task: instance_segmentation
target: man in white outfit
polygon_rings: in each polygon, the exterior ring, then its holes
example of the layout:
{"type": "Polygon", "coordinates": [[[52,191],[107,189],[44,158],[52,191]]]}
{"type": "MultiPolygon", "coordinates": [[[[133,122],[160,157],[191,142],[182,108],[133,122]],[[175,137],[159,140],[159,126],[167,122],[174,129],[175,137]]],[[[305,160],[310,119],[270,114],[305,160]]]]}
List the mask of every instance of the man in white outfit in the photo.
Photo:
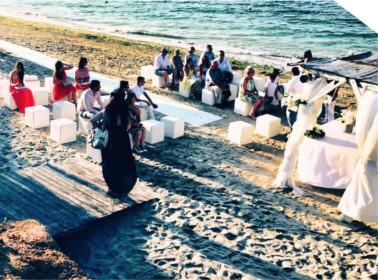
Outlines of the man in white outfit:
{"type": "Polygon", "coordinates": [[[168,50],[165,48],[163,48],[160,54],[155,57],[154,66],[154,74],[158,76],[163,77],[165,86],[164,86],[165,88],[168,84],[168,76],[173,73],[173,69],[170,64],[168,56],[168,50]]]}
{"type": "Polygon", "coordinates": [[[90,83],[90,88],[84,91],[79,101],[78,111],[79,111],[81,117],[89,119],[91,118],[104,108],[105,108],[105,105],[101,98],[101,94],[100,92],[101,86],[99,81],[97,80],[92,80],[90,83]],[[94,107],[95,103],[100,107],[94,107]]]}
{"type": "Polygon", "coordinates": [[[149,119],[155,119],[154,113],[153,110],[154,109],[158,108],[158,105],[155,104],[144,90],[145,78],[141,76],[140,75],[137,79],[137,84],[133,86],[131,90],[135,95],[138,103],[137,102],[138,107],[143,108],[147,108],[149,117],[149,119]]]}
{"type": "MultiPolygon", "coordinates": [[[[303,89],[303,84],[300,79],[300,71],[298,67],[293,67],[291,71],[292,71],[292,77],[290,81],[288,83],[286,91],[290,97],[294,100],[299,97],[301,96],[303,89]]],[[[296,120],[297,116],[297,112],[298,106],[290,104],[289,103],[287,109],[286,114],[288,123],[291,129],[296,120]]]]}

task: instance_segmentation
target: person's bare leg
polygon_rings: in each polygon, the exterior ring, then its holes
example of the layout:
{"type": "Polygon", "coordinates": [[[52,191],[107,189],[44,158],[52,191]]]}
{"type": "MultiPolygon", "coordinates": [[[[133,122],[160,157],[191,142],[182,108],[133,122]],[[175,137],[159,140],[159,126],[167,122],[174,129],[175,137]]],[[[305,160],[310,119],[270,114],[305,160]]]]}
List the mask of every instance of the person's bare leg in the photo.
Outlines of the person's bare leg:
{"type": "Polygon", "coordinates": [[[135,136],[134,141],[135,145],[134,143],[135,149],[140,150],[140,144],[141,134],[139,131],[135,136]]]}
{"type": "Polygon", "coordinates": [[[256,114],[258,110],[263,103],[263,100],[259,98],[259,100],[258,98],[252,108],[253,114],[252,112],[252,117],[256,117],[256,114]]]}

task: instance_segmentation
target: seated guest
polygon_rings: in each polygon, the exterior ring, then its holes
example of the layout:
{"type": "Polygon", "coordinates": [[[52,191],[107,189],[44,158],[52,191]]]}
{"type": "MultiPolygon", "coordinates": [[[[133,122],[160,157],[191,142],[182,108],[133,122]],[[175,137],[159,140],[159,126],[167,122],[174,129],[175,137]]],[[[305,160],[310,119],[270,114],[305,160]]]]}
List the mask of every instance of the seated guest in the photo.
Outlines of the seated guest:
{"type": "Polygon", "coordinates": [[[173,66],[172,86],[174,87],[177,80],[180,81],[182,81],[184,74],[183,70],[184,66],[180,52],[179,48],[175,50],[175,54],[172,58],[171,63],[173,66]]]}
{"type": "Polygon", "coordinates": [[[207,45],[207,49],[204,53],[203,51],[202,57],[205,56],[207,57],[210,62],[214,60],[215,59],[215,55],[213,51],[212,45],[208,44],[210,45],[207,45]]]}
{"type": "Polygon", "coordinates": [[[163,77],[165,86],[164,87],[168,85],[168,76],[173,73],[173,70],[169,62],[169,59],[167,55],[168,54],[168,50],[165,48],[163,48],[160,54],[156,56],[154,64],[155,74],[156,75],[162,77],[163,77]]]}
{"type": "Polygon", "coordinates": [[[100,89],[101,89],[100,81],[96,80],[91,80],[89,89],[85,90],[82,95],[79,101],[79,107],[78,105],[79,112],[81,117],[85,118],[90,119],[105,107],[105,105],[102,100],[101,97],[100,89]],[[96,101],[99,107],[94,107],[96,101]]]}
{"type": "Polygon", "coordinates": [[[266,82],[264,90],[265,94],[264,104],[267,106],[274,103],[273,101],[276,100],[276,105],[279,101],[278,92],[278,75],[275,73],[277,72],[272,72],[266,82]]]}
{"type": "Polygon", "coordinates": [[[34,106],[35,104],[34,98],[32,93],[30,89],[26,88],[24,84],[24,66],[22,62],[17,62],[15,68],[11,71],[10,76],[10,83],[9,92],[11,93],[15,103],[17,105],[19,112],[24,113],[25,113],[25,108],[28,107],[34,106]]]}
{"type": "Polygon", "coordinates": [[[76,89],[79,94],[80,91],[80,93],[89,88],[90,86],[90,78],[88,68],[88,62],[87,58],[83,57],[81,57],[79,61],[78,69],[75,72],[75,77],[76,89]]]}
{"type": "Polygon", "coordinates": [[[198,67],[199,63],[199,59],[197,55],[195,53],[195,48],[192,46],[189,51],[187,57],[186,55],[185,61],[189,61],[187,60],[190,59],[192,60],[192,69],[196,77],[197,75],[198,67]]]}
{"type": "Polygon", "coordinates": [[[73,68],[73,66],[71,65],[65,64],[60,61],[57,61],[55,65],[55,71],[53,77],[53,98],[55,101],[60,100],[67,96],[68,97],[68,101],[70,101],[76,104],[76,89],[72,84],[72,83],[67,80],[67,76],[65,71],[73,68]]]}
{"type": "Polygon", "coordinates": [[[227,83],[231,83],[233,78],[232,69],[231,65],[227,59],[225,58],[225,54],[223,50],[220,50],[218,59],[219,65],[220,70],[222,71],[225,77],[225,79],[227,83]]]}
{"type": "Polygon", "coordinates": [[[264,101],[263,97],[260,97],[254,81],[253,77],[255,73],[253,67],[249,66],[244,70],[246,75],[241,81],[239,93],[239,98],[244,102],[245,102],[249,103],[253,105],[250,112],[249,112],[248,116],[252,118],[255,118],[258,111],[258,110],[262,104],[263,105],[264,101]]]}
{"type": "Polygon", "coordinates": [[[207,71],[210,69],[211,64],[209,59],[208,56],[204,55],[203,55],[201,59],[201,62],[199,66],[199,75],[198,79],[192,86],[191,96],[195,99],[199,99],[201,98],[202,90],[205,86],[206,76],[207,71]]]}
{"type": "Polygon", "coordinates": [[[227,103],[228,99],[231,94],[229,85],[225,80],[223,73],[219,68],[219,64],[218,60],[214,60],[212,63],[211,67],[208,71],[206,75],[206,87],[209,91],[213,92],[215,100],[217,104],[221,104],[221,106],[223,106],[227,103]]]}
{"type": "Polygon", "coordinates": [[[155,104],[144,90],[145,78],[141,76],[140,75],[137,79],[137,84],[133,86],[131,90],[134,94],[136,98],[138,108],[147,108],[149,117],[151,119],[155,119],[153,109],[157,109],[158,105],[155,104]]]}
{"type": "Polygon", "coordinates": [[[191,58],[188,58],[186,61],[184,68],[184,78],[180,84],[180,86],[181,90],[185,91],[189,90],[190,92],[191,87],[195,81],[193,78],[194,76],[195,78],[195,73],[193,69],[193,62],[191,58]]]}
{"type": "Polygon", "coordinates": [[[146,130],[141,122],[140,115],[140,109],[136,103],[137,99],[134,93],[130,92],[127,97],[127,102],[129,110],[130,122],[130,127],[129,132],[132,136],[134,144],[134,151],[137,153],[141,153],[147,151],[144,146],[144,142],[146,135],[146,130]]]}

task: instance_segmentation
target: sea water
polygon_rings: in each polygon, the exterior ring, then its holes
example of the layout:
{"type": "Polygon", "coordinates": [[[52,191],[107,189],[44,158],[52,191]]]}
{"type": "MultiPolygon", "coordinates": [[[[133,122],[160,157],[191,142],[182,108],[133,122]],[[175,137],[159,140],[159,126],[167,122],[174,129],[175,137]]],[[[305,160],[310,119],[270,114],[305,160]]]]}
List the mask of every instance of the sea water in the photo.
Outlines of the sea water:
{"type": "Polygon", "coordinates": [[[242,0],[238,1],[224,0],[191,1],[179,0],[65,0],[54,1],[48,0],[0,0],[0,13],[5,14],[44,19],[121,35],[133,34],[142,37],[154,38],[160,41],[168,40],[182,44],[192,44],[202,47],[209,43],[213,45],[215,50],[224,49],[236,53],[257,55],[262,54],[286,56],[301,56],[305,50],[310,49],[316,57],[336,57],[351,52],[378,51],[378,35],[341,7],[331,0],[242,0]]]}

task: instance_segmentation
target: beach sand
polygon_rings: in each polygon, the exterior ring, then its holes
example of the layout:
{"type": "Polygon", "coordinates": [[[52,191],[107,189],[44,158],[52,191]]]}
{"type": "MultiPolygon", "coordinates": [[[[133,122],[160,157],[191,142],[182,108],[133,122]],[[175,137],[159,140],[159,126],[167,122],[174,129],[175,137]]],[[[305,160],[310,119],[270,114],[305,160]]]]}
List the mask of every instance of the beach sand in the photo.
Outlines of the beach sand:
{"type": "MultiPolygon", "coordinates": [[[[228,123],[236,120],[251,121],[233,113],[233,109],[222,110],[178,97],[169,91],[160,91],[155,88],[154,92],[166,95],[176,100],[222,116],[222,120],[205,126],[197,127],[187,126],[185,137],[175,140],[167,139],[141,156],[136,156],[139,178],[161,195],[161,199],[150,206],[154,209],[141,214],[143,218],[133,220],[134,231],[130,228],[127,248],[143,239],[140,250],[144,252],[142,260],[138,254],[126,255],[135,272],[128,274],[122,266],[122,258],[117,258],[117,248],[125,248],[119,243],[103,248],[96,243],[89,245],[95,253],[99,246],[103,255],[89,258],[86,251],[81,255],[67,244],[63,245],[91,278],[107,278],[111,275],[122,275],[126,278],[154,278],[147,273],[151,265],[171,277],[189,279],[311,279],[373,279],[377,277],[377,225],[365,225],[357,222],[350,224],[340,222],[337,207],[342,192],[325,190],[301,185],[308,193],[308,197],[296,197],[291,193],[280,193],[271,186],[282,159],[288,128],[283,126],[280,137],[269,139],[256,136],[251,144],[241,147],[230,144],[227,140],[228,123]]],[[[105,40],[100,36],[89,38],[78,31],[25,23],[22,29],[19,21],[0,18],[0,38],[37,50],[75,64],[81,54],[89,57],[91,70],[132,80],[138,75],[140,66],[151,63],[160,46],[147,43],[105,40]]],[[[78,156],[84,157],[85,138],[80,136],[75,144],[58,145],[49,140],[47,130],[35,130],[25,127],[22,115],[2,107],[0,111],[0,170],[40,165],[49,161],[57,161],[78,156]]],[[[17,58],[2,53],[0,71],[4,75],[9,72],[17,58]]],[[[94,226],[83,235],[78,245],[84,244],[86,239],[96,240],[96,233],[104,244],[108,244],[94,226]]],[[[26,70],[41,77],[52,72],[26,61],[26,70]]],[[[74,239],[65,242],[76,244],[74,239]]]]}

